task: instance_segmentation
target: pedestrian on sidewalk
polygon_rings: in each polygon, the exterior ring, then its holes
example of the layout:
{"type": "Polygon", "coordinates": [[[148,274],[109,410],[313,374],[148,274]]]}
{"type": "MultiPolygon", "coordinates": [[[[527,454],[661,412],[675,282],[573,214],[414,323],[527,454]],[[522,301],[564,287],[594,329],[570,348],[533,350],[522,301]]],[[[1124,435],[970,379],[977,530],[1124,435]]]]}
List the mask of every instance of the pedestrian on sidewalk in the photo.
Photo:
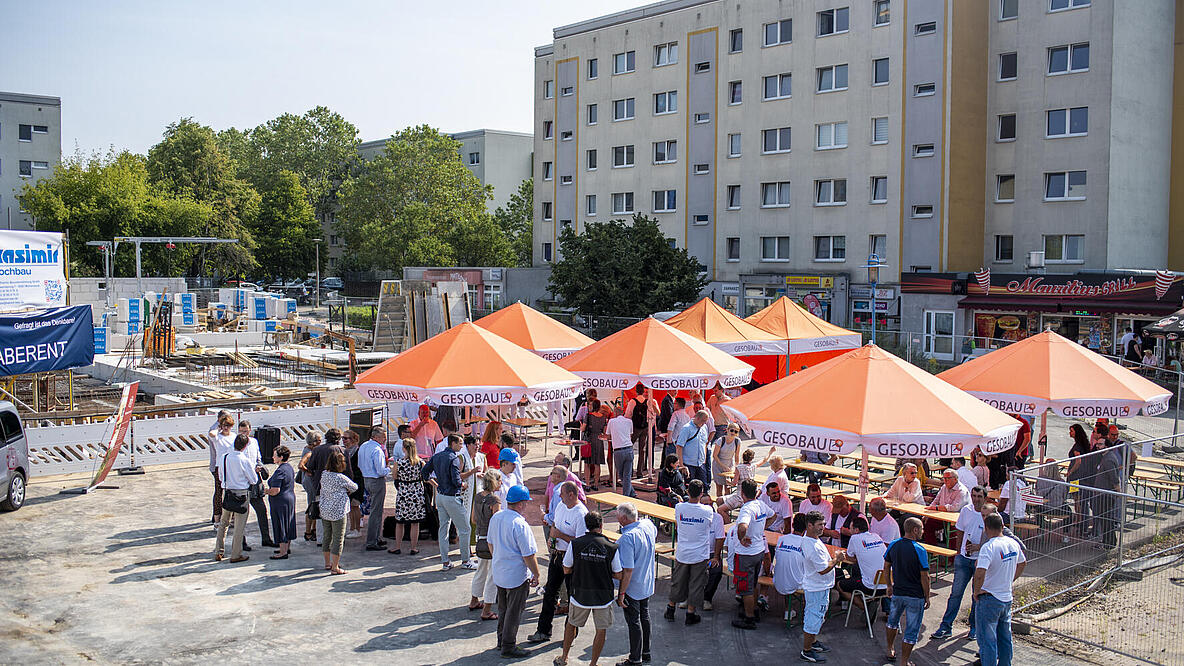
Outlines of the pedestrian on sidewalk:
{"type": "MultiPolygon", "coordinates": [[[[934,639],[943,639],[952,637],[953,622],[957,619],[966,588],[973,578],[976,566],[978,550],[983,540],[984,523],[981,511],[987,499],[986,490],[980,486],[974,486],[970,493],[971,504],[961,508],[955,527],[961,534],[960,552],[955,556],[953,584],[944,615],[938,628],[930,637],[934,639]]],[[[975,612],[974,598],[972,594],[969,616],[970,629],[968,637],[971,641],[976,639],[975,612]]]]}
{"type": "Polygon", "coordinates": [[[268,480],[267,492],[274,540],[279,548],[269,559],[287,559],[291,542],[296,536],[294,473],[288,462],[291,454],[289,447],[281,445],[274,450],[273,460],[277,467],[268,480]]]}
{"type": "Polygon", "coordinates": [[[365,549],[369,551],[380,551],[386,549],[387,543],[382,538],[382,530],[384,515],[387,481],[391,472],[386,453],[386,431],[381,427],[376,427],[371,430],[370,439],[360,445],[357,453],[358,465],[366,491],[370,497],[371,508],[366,527],[366,540],[365,549]]]}
{"type": "Polygon", "coordinates": [[[536,558],[537,544],[530,526],[521,514],[530,498],[529,491],[523,486],[516,486],[509,489],[506,494],[507,508],[494,514],[489,523],[489,542],[492,552],[492,568],[494,581],[497,586],[498,612],[497,647],[503,657],[521,658],[532,654],[516,645],[517,634],[529,589],[539,585],[539,571],[536,558]]]}
{"type": "Polygon", "coordinates": [[[623,609],[629,635],[629,652],[626,658],[618,662],[616,666],[634,666],[651,662],[650,642],[651,630],[648,602],[654,591],[656,569],[655,552],[657,529],[647,517],[639,518],[636,507],[631,503],[627,502],[617,506],[616,512],[621,531],[617,544],[617,553],[621,567],[621,581],[617,601],[623,609]]]}
{"type": "Polygon", "coordinates": [[[481,620],[498,620],[498,616],[492,609],[497,600],[497,590],[492,573],[492,562],[493,558],[488,536],[489,524],[494,514],[498,512],[500,503],[497,493],[501,485],[501,473],[495,469],[487,469],[481,478],[482,490],[475,498],[472,510],[473,521],[476,531],[476,554],[478,558],[478,567],[471,586],[471,598],[468,608],[472,610],[482,609],[481,620]]]}
{"type": "Polygon", "coordinates": [[[344,545],[346,516],[349,503],[349,494],[357,490],[357,484],[344,473],[348,468],[344,454],[340,451],[333,451],[328,461],[328,465],[321,475],[319,502],[322,522],[322,549],[325,561],[325,568],[335,575],[340,575],[348,572],[340,568],[340,560],[344,545]]]}
{"type": "Polygon", "coordinates": [[[1026,558],[1018,541],[1003,534],[1003,520],[998,514],[988,514],[984,520],[983,543],[979,550],[973,585],[973,597],[977,606],[975,618],[980,656],[982,666],[1011,666],[1013,651],[1011,623],[1012,587],[1025,568],[1026,558]]]}
{"type": "Polygon", "coordinates": [[[248,490],[252,484],[257,483],[259,478],[255,470],[254,462],[245,452],[249,441],[247,437],[240,435],[234,440],[234,450],[223,455],[218,467],[221,483],[224,493],[221,517],[217,531],[214,560],[220,562],[223,558],[225,535],[229,525],[233,520],[233,529],[230,562],[235,563],[250,559],[243,552],[244,533],[247,517],[248,490]],[[227,504],[241,508],[241,512],[229,508],[227,504]]]}
{"type": "Polygon", "coordinates": [[[464,569],[475,570],[478,565],[472,561],[470,547],[471,532],[468,515],[464,512],[462,494],[467,486],[461,479],[461,466],[459,454],[463,439],[455,433],[447,437],[448,447],[432,456],[428,464],[421,473],[423,479],[432,483],[436,487],[435,500],[439,515],[438,541],[440,552],[441,567],[445,572],[454,566],[450,560],[449,531],[451,525],[455,523],[458,533],[458,544],[462,554],[461,565],[464,569]]]}
{"type": "Polygon", "coordinates": [[[586,533],[573,541],[565,553],[563,560],[563,569],[571,578],[571,608],[566,621],[562,654],[553,660],[554,666],[565,666],[573,643],[580,627],[585,625],[590,616],[593,620],[595,629],[591,653],[590,666],[596,666],[604,644],[608,627],[613,623],[613,601],[616,596],[613,581],[622,578],[622,569],[616,545],[602,535],[602,516],[597,512],[590,512],[584,516],[586,533]]]}
{"type": "Polygon", "coordinates": [[[805,597],[803,625],[803,646],[799,656],[800,660],[811,663],[820,663],[828,661],[823,653],[830,651],[829,647],[817,639],[831,602],[831,594],[835,584],[835,567],[846,560],[842,552],[832,556],[820,539],[826,526],[821,512],[813,511],[806,514],[806,529],[802,544],[804,567],[802,586],[805,597]]]}
{"type": "Polygon", "coordinates": [[[549,555],[549,559],[546,584],[536,632],[527,639],[532,643],[540,643],[550,640],[561,586],[566,584],[570,591],[573,585],[564,569],[563,558],[571,543],[586,532],[585,516],[588,512],[587,508],[579,501],[576,483],[566,480],[559,486],[560,502],[555,508],[550,536],[554,539],[554,549],[549,555]]]}
{"type": "Polygon", "coordinates": [[[707,567],[713,551],[713,512],[710,506],[700,503],[705,487],[702,481],[695,479],[687,485],[688,500],[675,505],[675,521],[678,537],[675,544],[675,555],[672,569],[668,603],[664,615],[667,621],[674,622],[677,604],[686,602],[685,625],[698,624],[702,620],[695,610],[702,608],[708,574],[707,567]]]}
{"type": "Polygon", "coordinates": [[[919,638],[924,612],[930,605],[930,582],[927,553],[918,541],[923,537],[924,525],[918,517],[911,517],[905,520],[903,537],[891,543],[885,555],[885,579],[891,581],[886,591],[892,600],[886,626],[887,657],[890,662],[896,660],[895,641],[901,629],[901,620],[905,621],[900,658],[900,666],[914,666],[909,658],[919,638]]]}

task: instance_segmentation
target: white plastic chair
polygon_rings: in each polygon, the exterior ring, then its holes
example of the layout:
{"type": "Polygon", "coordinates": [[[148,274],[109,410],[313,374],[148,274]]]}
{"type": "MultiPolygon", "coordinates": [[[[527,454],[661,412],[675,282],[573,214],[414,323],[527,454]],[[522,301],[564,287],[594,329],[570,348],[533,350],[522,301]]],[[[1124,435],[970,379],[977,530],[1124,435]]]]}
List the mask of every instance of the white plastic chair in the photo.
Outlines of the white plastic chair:
{"type": "Polygon", "coordinates": [[[854,595],[858,595],[861,599],[869,634],[869,638],[874,638],[871,615],[869,611],[869,603],[879,603],[882,599],[887,598],[887,588],[879,588],[880,585],[886,585],[885,574],[885,570],[881,569],[876,574],[874,578],[874,593],[870,595],[866,594],[861,588],[854,591],[852,600],[849,604],[844,626],[848,626],[850,615],[854,605],[854,595]]]}

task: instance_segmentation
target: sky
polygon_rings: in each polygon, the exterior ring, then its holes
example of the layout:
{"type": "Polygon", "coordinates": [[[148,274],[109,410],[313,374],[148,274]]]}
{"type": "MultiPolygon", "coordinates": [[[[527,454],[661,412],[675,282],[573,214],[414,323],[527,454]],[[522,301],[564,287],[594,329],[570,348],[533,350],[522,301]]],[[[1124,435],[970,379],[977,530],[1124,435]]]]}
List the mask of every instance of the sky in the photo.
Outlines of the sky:
{"type": "Polygon", "coordinates": [[[363,141],[384,138],[406,126],[427,123],[446,132],[483,128],[530,132],[533,119],[533,47],[551,43],[555,27],[646,4],[643,0],[437,0],[433,2],[337,0],[330,2],[258,0],[110,0],[42,0],[24,3],[4,0],[0,2],[0,42],[6,46],[0,61],[0,91],[59,96],[62,100],[62,156],[114,149],[144,152],[159,140],[167,124],[188,116],[219,130],[227,127],[250,128],[286,112],[299,114],[317,105],[325,105],[356,125],[363,141]]]}

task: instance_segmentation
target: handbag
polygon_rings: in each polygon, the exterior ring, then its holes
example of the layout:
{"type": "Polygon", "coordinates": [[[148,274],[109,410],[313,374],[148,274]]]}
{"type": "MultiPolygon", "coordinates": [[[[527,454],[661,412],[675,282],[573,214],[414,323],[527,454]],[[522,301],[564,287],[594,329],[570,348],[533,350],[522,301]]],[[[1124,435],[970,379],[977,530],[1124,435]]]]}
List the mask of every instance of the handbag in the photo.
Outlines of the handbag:
{"type": "Polygon", "coordinates": [[[492,560],[492,552],[488,542],[488,536],[477,535],[476,554],[478,558],[486,560],[492,560]]]}
{"type": "Polygon", "coordinates": [[[591,443],[589,442],[583,442],[580,447],[579,452],[580,457],[586,459],[591,458],[592,454],[591,443]]]}
{"type": "Polygon", "coordinates": [[[240,495],[233,491],[225,488],[222,503],[223,510],[238,514],[247,514],[248,500],[246,494],[240,495]]]}
{"type": "Polygon", "coordinates": [[[306,510],[306,519],[314,521],[320,519],[319,501],[314,501],[309,504],[306,510]]]}
{"type": "Polygon", "coordinates": [[[266,467],[261,467],[258,473],[261,479],[261,480],[265,481],[269,479],[270,475],[266,467]]]}

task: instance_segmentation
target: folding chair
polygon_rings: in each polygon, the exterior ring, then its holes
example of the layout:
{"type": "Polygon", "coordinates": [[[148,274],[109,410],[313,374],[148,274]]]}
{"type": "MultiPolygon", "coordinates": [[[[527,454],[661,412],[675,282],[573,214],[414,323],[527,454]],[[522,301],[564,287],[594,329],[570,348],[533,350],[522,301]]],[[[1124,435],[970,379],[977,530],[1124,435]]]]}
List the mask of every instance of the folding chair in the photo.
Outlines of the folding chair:
{"type": "Polygon", "coordinates": [[[852,600],[849,604],[844,626],[848,626],[850,615],[854,605],[854,595],[859,595],[865,615],[869,634],[869,638],[874,639],[874,634],[872,628],[872,621],[868,606],[869,603],[878,602],[887,598],[887,587],[882,589],[877,586],[882,585],[886,585],[885,575],[886,571],[882,569],[876,573],[873,583],[875,587],[874,593],[870,595],[865,594],[860,588],[854,591],[852,600]]]}

